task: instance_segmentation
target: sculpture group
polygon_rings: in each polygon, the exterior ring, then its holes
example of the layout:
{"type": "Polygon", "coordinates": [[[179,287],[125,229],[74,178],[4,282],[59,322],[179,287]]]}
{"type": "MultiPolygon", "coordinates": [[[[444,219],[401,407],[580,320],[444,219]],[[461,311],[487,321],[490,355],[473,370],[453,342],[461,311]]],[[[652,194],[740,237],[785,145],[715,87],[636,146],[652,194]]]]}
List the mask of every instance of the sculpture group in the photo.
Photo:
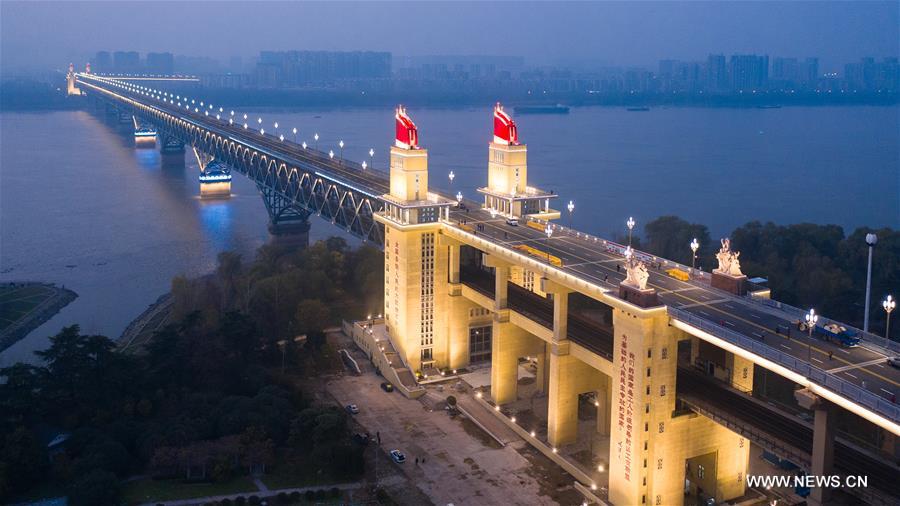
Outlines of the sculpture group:
{"type": "Polygon", "coordinates": [[[739,259],[740,252],[732,251],[730,247],[730,238],[721,239],[721,247],[716,256],[718,263],[718,268],[714,271],[727,275],[737,277],[742,276],[739,259]]]}
{"type": "Polygon", "coordinates": [[[626,260],[625,264],[626,268],[626,277],[623,283],[639,290],[646,290],[647,282],[649,277],[649,273],[646,264],[634,257],[630,247],[626,250],[626,260]]]}

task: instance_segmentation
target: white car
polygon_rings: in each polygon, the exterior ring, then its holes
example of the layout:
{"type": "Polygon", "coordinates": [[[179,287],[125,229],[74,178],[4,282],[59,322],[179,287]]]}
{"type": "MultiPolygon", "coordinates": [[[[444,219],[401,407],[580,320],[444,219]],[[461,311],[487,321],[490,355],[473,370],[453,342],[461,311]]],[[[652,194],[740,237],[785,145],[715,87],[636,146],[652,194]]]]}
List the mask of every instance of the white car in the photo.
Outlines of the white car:
{"type": "Polygon", "coordinates": [[[511,217],[506,219],[506,223],[511,226],[518,226],[518,219],[514,217],[511,217]]]}
{"type": "Polygon", "coordinates": [[[390,455],[392,460],[397,463],[400,464],[404,463],[406,459],[405,455],[403,453],[396,449],[390,451],[390,455]]]}

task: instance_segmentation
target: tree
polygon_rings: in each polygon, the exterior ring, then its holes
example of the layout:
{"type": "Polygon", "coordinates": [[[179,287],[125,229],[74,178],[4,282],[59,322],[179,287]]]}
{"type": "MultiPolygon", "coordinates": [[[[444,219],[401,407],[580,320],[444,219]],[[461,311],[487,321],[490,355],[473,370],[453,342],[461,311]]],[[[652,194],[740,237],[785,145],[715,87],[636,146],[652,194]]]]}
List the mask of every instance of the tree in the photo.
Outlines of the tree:
{"type": "Polygon", "coordinates": [[[696,238],[704,250],[708,250],[711,245],[708,229],[705,225],[692,224],[676,216],[662,216],[647,223],[644,228],[644,233],[646,237],[646,250],[655,255],[687,265],[692,265],[692,252],[689,246],[692,240],[696,238]]]}
{"type": "Polygon", "coordinates": [[[119,503],[120,487],[118,478],[111,472],[98,469],[89,472],[73,481],[68,488],[69,499],[73,505],[77,506],[84,505],[88,506],[99,505],[111,505],[119,503]]]}
{"type": "Polygon", "coordinates": [[[43,449],[32,432],[23,427],[19,427],[11,433],[6,436],[0,444],[0,498],[4,497],[5,492],[12,493],[24,491],[40,481],[43,476],[47,460],[43,449]]]}
{"type": "Polygon", "coordinates": [[[307,334],[313,331],[320,331],[326,326],[330,318],[330,312],[327,306],[321,301],[317,299],[304,299],[298,304],[295,319],[295,328],[298,334],[307,334]]]}

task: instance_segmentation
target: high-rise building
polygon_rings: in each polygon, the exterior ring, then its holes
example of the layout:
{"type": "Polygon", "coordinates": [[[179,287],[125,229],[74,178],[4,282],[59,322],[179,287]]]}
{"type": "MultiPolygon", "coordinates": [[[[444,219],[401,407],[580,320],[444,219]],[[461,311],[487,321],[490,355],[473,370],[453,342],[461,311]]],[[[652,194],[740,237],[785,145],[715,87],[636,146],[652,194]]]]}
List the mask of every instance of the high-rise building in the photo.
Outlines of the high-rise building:
{"type": "Polygon", "coordinates": [[[710,54],[707,59],[706,69],[705,88],[709,91],[725,91],[728,87],[728,73],[725,56],[720,54],[716,55],[710,54]]]}
{"type": "Polygon", "coordinates": [[[92,61],[92,67],[94,72],[101,72],[99,73],[111,72],[113,69],[112,55],[107,51],[98,51],[92,61]]]}
{"type": "Polygon", "coordinates": [[[113,66],[114,72],[121,73],[137,73],[140,69],[140,54],[134,51],[117,51],[113,53],[113,66]]]}
{"type": "Polygon", "coordinates": [[[146,72],[153,74],[160,74],[169,75],[174,73],[174,57],[172,53],[165,52],[167,53],[147,53],[146,58],[146,72]]]}
{"type": "Polygon", "coordinates": [[[768,56],[748,55],[732,55],[729,64],[729,73],[732,91],[741,92],[749,92],[761,90],[765,87],[768,81],[768,56]]]}

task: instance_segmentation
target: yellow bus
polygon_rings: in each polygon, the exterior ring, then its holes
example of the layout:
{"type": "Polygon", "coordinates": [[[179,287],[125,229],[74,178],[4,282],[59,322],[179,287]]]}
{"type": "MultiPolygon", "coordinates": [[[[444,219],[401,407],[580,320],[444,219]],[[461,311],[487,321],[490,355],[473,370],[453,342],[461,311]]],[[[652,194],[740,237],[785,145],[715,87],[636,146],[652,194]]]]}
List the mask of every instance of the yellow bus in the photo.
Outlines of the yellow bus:
{"type": "Polygon", "coordinates": [[[670,276],[676,279],[683,281],[688,281],[690,278],[689,273],[682,270],[675,268],[667,269],[666,273],[670,276]]]}
{"type": "Polygon", "coordinates": [[[553,265],[559,267],[563,266],[562,260],[558,256],[551,255],[546,252],[530,246],[524,245],[515,245],[514,249],[521,251],[537,258],[542,259],[548,260],[553,265]]]}

